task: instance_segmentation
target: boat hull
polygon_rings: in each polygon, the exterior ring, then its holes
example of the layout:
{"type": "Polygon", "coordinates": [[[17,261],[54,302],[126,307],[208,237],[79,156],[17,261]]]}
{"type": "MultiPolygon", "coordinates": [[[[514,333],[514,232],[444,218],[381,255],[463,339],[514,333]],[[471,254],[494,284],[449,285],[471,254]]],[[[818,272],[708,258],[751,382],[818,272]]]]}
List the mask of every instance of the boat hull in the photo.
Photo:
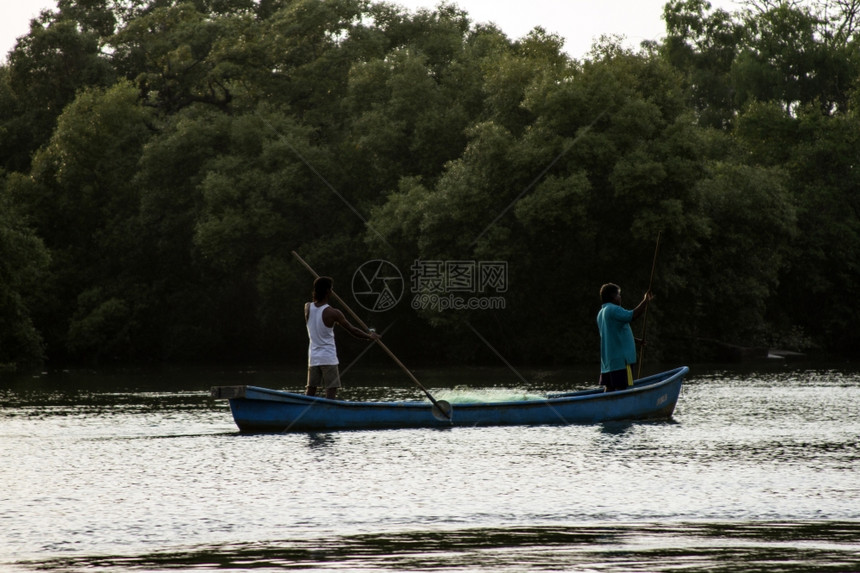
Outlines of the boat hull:
{"type": "Polygon", "coordinates": [[[235,423],[242,432],[299,432],[344,430],[471,426],[592,424],[614,421],[664,419],[671,417],[680,394],[681,384],[689,368],[684,366],[639,380],[628,390],[606,393],[599,389],[551,395],[542,400],[453,404],[452,420],[440,420],[433,416],[430,402],[354,402],[328,399],[252,386],[221,386],[212,388],[213,398],[228,398],[235,423]]]}

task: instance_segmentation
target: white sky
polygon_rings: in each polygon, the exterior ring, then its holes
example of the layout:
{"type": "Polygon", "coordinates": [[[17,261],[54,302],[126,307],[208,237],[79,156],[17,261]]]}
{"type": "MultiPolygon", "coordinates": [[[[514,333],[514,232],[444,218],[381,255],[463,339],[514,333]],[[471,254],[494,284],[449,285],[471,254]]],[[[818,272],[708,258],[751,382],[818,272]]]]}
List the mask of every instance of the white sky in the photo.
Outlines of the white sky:
{"type": "MultiPolygon", "coordinates": [[[[456,4],[468,13],[474,23],[495,23],[511,39],[519,39],[538,25],[550,32],[561,35],[565,40],[565,49],[572,57],[579,58],[586,54],[595,40],[604,34],[623,35],[626,39],[626,46],[635,47],[645,39],[658,40],[664,35],[664,26],[661,18],[664,0],[455,0],[456,4]]],[[[55,0],[2,0],[3,5],[0,12],[0,59],[4,60],[19,36],[28,33],[30,20],[43,9],[56,7],[55,0]]],[[[395,0],[396,3],[413,11],[422,7],[432,9],[438,5],[438,0],[395,0]]],[[[734,0],[711,0],[712,5],[731,12],[738,8],[734,0]]]]}

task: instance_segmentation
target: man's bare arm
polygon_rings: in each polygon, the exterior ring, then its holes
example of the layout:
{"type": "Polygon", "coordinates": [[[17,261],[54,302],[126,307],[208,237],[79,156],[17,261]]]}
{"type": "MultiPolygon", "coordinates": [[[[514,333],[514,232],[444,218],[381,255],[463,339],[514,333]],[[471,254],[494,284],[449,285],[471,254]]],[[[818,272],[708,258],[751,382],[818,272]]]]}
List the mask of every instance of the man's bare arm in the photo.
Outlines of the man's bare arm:
{"type": "Polygon", "coordinates": [[[347,320],[342,311],[329,307],[325,312],[331,311],[330,316],[332,320],[332,324],[337,324],[344,328],[349,334],[356,338],[367,340],[376,340],[380,338],[380,335],[374,332],[366,332],[355,326],[347,320]]]}

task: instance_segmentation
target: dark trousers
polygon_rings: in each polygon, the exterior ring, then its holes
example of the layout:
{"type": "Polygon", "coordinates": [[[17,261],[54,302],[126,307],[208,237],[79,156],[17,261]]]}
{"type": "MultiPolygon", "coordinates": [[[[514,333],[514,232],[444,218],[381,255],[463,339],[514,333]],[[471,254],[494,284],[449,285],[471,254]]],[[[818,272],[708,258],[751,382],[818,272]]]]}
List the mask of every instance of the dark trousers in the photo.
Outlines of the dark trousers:
{"type": "Polygon", "coordinates": [[[600,378],[600,385],[606,386],[605,391],[608,392],[628,389],[632,384],[632,374],[629,364],[625,369],[601,373],[600,378]]]}

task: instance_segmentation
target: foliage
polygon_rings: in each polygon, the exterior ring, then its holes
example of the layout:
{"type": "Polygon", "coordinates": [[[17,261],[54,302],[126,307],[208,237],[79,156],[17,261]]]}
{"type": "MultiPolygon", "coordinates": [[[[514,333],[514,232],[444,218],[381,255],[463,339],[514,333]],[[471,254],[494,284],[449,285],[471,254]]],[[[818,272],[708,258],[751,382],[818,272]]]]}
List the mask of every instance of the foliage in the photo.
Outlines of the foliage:
{"type": "Polygon", "coordinates": [[[83,22],[67,16],[65,9],[55,13],[45,11],[31,23],[30,33],[22,37],[9,55],[8,62],[0,76],[3,86],[0,125],[5,137],[0,138],[0,166],[10,171],[26,172],[32,154],[49,139],[56,126],[56,119],[75,97],[78,90],[90,86],[109,87],[116,79],[115,71],[102,53],[99,32],[91,27],[85,17],[83,22]]]}
{"type": "Polygon", "coordinates": [[[782,341],[848,354],[860,347],[855,323],[860,311],[842,302],[859,295],[860,220],[858,216],[858,43],[852,2],[749,1],[735,13],[712,9],[705,0],[672,0],[665,5],[666,39],[632,51],[605,36],[581,62],[565,55],[561,38],[539,27],[513,41],[492,25],[476,25],[453,3],[411,13],[393,4],[354,0],[59,0],[56,10],[39,15],[0,71],[0,362],[255,359],[304,360],[306,336],[299,312],[312,280],[291,255],[296,250],[320,273],[335,276],[336,289],[348,300],[354,271],[368,260],[389,260],[405,275],[404,299],[388,313],[364,313],[380,330],[392,325],[392,348],[410,359],[558,364],[596,360],[599,285],[618,281],[631,307],[648,287],[657,237],[661,245],[651,286],[657,295],[648,316],[649,359],[703,359],[702,340],[754,346],[782,341]],[[413,279],[420,262],[504,263],[506,282],[457,292],[457,296],[503,300],[503,309],[412,309],[432,288],[413,279]]]}
{"type": "Polygon", "coordinates": [[[6,175],[0,172],[0,370],[8,366],[22,366],[37,363],[44,358],[43,339],[34,323],[32,308],[40,302],[40,286],[47,272],[50,256],[43,243],[28,226],[6,190],[6,175]]]}

